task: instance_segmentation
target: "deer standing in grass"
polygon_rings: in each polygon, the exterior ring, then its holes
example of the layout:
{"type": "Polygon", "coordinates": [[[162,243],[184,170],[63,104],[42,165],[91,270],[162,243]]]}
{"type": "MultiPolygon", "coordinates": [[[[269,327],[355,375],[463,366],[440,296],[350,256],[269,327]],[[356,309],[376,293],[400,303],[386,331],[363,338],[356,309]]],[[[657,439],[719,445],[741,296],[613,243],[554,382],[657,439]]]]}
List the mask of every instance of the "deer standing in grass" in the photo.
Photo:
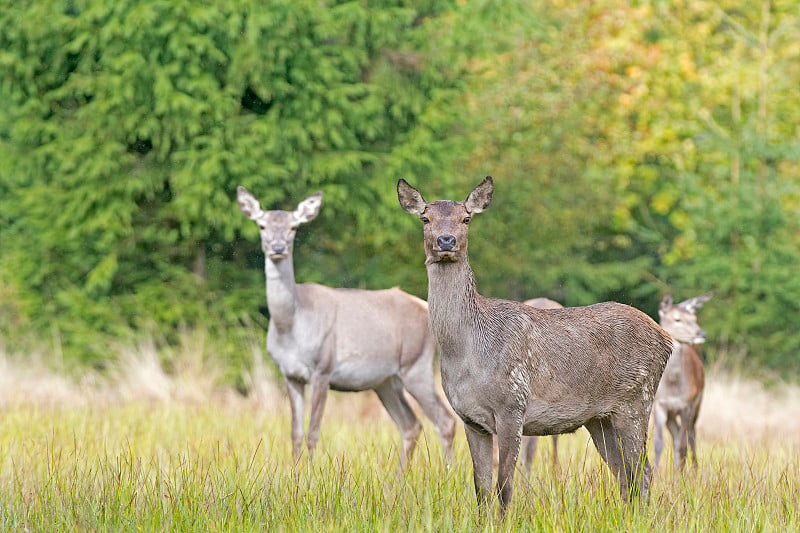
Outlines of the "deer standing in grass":
{"type": "Polygon", "coordinates": [[[308,454],[312,457],[319,438],[320,425],[329,388],[341,391],[374,390],[402,434],[401,464],[405,466],[415,447],[422,426],[404,396],[404,388],[413,396],[433,423],[443,445],[446,459],[450,460],[456,420],[437,391],[433,374],[435,343],[429,329],[426,302],[395,288],[377,291],[326,287],[315,283],[296,284],[293,266],[293,242],[298,225],[315,219],[321,207],[322,193],[318,192],[300,202],[295,211],[264,211],[255,197],[243,187],[237,187],[237,198],[242,213],[259,225],[263,251],[265,255],[266,293],[270,319],[267,335],[267,349],[284,376],[290,399],[292,418],[291,436],[295,460],[301,455],[304,432],[304,404],[305,386],[309,383],[311,410],[307,439],[308,454]]]}
{"type": "Polygon", "coordinates": [[[478,501],[483,507],[491,499],[493,434],[498,437],[499,453],[497,492],[503,514],[512,497],[514,473],[523,435],[548,435],[572,432],[581,426],[587,427],[595,445],[618,479],[621,496],[626,501],[646,499],[651,473],[646,454],[647,427],[655,391],[673,345],[670,336],[646,314],[626,305],[609,302],[582,307],[542,310],[518,302],[487,298],[478,294],[467,254],[468,227],[472,217],[489,207],[493,190],[493,180],[489,175],[461,202],[446,200],[426,202],[421,194],[401,178],[397,186],[400,205],[408,212],[418,216],[423,225],[428,281],[429,321],[440,350],[442,385],[450,404],[463,421],[473,464],[473,479],[478,501]]]}
{"type": "Polygon", "coordinates": [[[710,292],[674,305],[671,295],[665,295],[659,306],[660,325],[673,337],[675,342],[672,353],[667,363],[656,394],[654,406],[654,445],[655,453],[654,468],[657,468],[663,448],[663,429],[665,424],[672,436],[674,465],[675,470],[682,470],[685,464],[687,453],[687,444],[691,450],[694,468],[698,468],[695,446],[695,426],[701,404],[704,387],[704,372],[702,360],[693,345],[705,343],[705,333],[697,323],[696,311],[713,296],[710,292]]]}

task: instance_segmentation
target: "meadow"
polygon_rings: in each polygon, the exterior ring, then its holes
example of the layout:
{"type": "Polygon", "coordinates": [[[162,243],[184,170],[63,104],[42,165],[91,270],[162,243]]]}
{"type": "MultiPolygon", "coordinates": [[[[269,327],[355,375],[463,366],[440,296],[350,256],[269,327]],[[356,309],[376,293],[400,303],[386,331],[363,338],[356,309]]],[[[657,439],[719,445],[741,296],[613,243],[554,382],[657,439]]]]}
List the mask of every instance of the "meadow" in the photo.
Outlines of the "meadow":
{"type": "Polygon", "coordinates": [[[795,386],[777,385],[769,387],[711,369],[698,429],[699,469],[673,474],[668,453],[653,481],[649,506],[622,505],[614,482],[583,429],[560,440],[560,468],[551,466],[549,439],[542,439],[532,472],[517,472],[514,497],[507,516],[500,521],[495,510],[483,516],[477,510],[471,479],[471,464],[462,428],[456,436],[454,464],[445,466],[433,428],[428,423],[407,471],[399,470],[399,434],[372,393],[331,395],[323,422],[321,443],[313,460],[291,461],[288,404],[280,384],[255,349],[249,396],[242,396],[225,385],[208,357],[185,353],[168,374],[154,349],[144,346],[127,355],[117,372],[66,376],[34,361],[25,363],[0,351],[0,531],[523,531],[707,531],[799,531],[798,498],[800,491],[800,394],[795,386]]]}

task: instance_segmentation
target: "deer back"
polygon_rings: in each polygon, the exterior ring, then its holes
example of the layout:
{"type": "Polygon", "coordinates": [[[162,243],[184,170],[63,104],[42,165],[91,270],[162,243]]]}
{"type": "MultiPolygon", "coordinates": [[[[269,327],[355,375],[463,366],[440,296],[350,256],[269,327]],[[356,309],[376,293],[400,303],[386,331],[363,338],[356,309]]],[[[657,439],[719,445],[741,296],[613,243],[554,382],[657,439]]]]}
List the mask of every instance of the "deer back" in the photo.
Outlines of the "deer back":
{"type": "Polygon", "coordinates": [[[558,309],[564,307],[560,303],[545,297],[539,297],[524,301],[523,303],[532,307],[543,309],[558,309]]]}
{"type": "MultiPolygon", "coordinates": [[[[427,307],[424,301],[397,288],[382,290],[366,290],[329,287],[313,283],[305,283],[297,286],[298,306],[290,339],[283,339],[300,347],[293,357],[298,355],[312,367],[327,369],[332,373],[331,388],[342,390],[359,390],[373,387],[405,365],[413,363],[422,354],[433,356],[433,340],[428,328],[427,307]]],[[[272,335],[268,335],[268,342],[272,342],[272,335]]]]}
{"type": "Polygon", "coordinates": [[[635,308],[615,302],[605,302],[589,306],[544,310],[533,309],[527,312],[534,316],[535,326],[531,334],[531,363],[535,369],[548,369],[556,380],[573,387],[586,388],[588,393],[598,399],[603,396],[615,397],[634,386],[642,384],[657,384],[670,353],[671,339],[650,317],[635,308]],[[555,372],[551,371],[556,364],[555,372]]]}

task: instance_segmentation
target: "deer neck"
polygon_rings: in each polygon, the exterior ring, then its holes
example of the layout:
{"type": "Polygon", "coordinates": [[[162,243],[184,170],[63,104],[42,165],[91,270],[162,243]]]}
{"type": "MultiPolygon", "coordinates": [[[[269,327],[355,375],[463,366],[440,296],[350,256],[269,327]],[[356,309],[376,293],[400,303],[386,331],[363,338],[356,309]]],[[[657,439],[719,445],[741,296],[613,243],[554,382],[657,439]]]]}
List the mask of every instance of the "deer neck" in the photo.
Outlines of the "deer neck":
{"type": "Polygon", "coordinates": [[[429,282],[428,295],[429,317],[432,331],[440,346],[444,357],[454,357],[466,352],[473,343],[473,336],[479,316],[477,300],[478,296],[473,274],[467,259],[450,263],[443,262],[429,263],[427,267],[429,282]]]}
{"type": "Polygon", "coordinates": [[[664,372],[665,374],[669,374],[671,372],[682,372],[683,363],[682,362],[684,355],[684,349],[687,345],[687,344],[677,340],[673,336],[673,343],[672,352],[667,362],[664,372]]]}
{"type": "Polygon", "coordinates": [[[298,299],[294,274],[292,257],[290,256],[277,262],[267,258],[265,264],[267,305],[270,313],[271,320],[279,330],[288,330],[292,328],[295,312],[298,305],[298,299]]]}

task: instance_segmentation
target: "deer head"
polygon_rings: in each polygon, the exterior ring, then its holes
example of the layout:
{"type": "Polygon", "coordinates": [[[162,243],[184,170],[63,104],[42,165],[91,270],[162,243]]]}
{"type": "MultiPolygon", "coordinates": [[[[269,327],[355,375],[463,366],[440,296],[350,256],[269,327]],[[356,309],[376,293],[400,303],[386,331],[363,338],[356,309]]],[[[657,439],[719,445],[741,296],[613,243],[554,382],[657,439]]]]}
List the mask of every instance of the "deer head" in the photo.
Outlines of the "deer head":
{"type": "Polygon", "coordinates": [[[322,192],[318,192],[301,201],[294,212],[274,210],[276,211],[264,211],[255,197],[240,185],[237,189],[237,198],[240,209],[244,215],[256,222],[259,226],[263,252],[268,259],[274,262],[278,262],[292,255],[294,238],[299,224],[311,221],[318,215],[321,206],[322,192]]]}
{"type": "Polygon", "coordinates": [[[457,262],[467,259],[468,225],[473,215],[486,209],[492,200],[493,181],[491,176],[487,176],[469,195],[463,203],[449,200],[442,200],[429,203],[425,201],[421,194],[403,179],[399,180],[397,186],[398,197],[400,204],[407,212],[417,215],[423,224],[424,242],[427,264],[442,262],[457,262]]]}
{"type": "Polygon", "coordinates": [[[661,326],[671,334],[677,341],[689,344],[699,344],[705,342],[705,332],[698,326],[696,312],[701,306],[712,297],[713,293],[710,292],[704,295],[688,299],[678,304],[673,304],[671,295],[665,295],[659,305],[659,315],[661,326]]]}

